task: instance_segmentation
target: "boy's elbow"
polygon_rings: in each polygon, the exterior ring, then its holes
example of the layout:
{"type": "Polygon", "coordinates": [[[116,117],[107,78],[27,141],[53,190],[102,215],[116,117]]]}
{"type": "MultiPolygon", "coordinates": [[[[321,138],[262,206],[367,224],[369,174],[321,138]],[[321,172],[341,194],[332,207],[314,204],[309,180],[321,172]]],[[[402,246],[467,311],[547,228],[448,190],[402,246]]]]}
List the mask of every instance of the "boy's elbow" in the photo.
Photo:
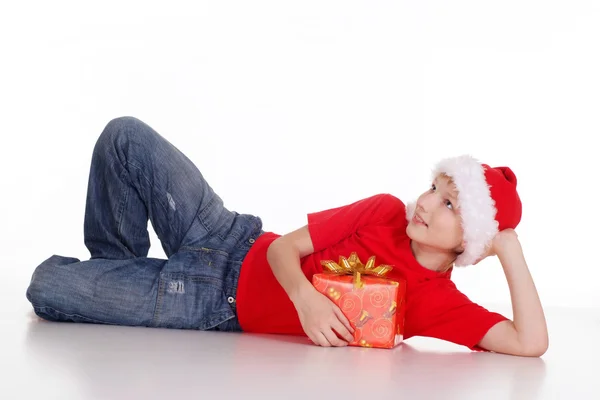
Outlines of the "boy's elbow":
{"type": "Polygon", "coordinates": [[[314,248],[310,234],[307,226],[306,225],[298,229],[288,233],[276,239],[271,245],[274,249],[281,245],[286,246],[290,246],[294,248],[298,253],[299,257],[302,258],[313,253],[314,252],[314,248]]]}
{"type": "Polygon", "coordinates": [[[521,355],[529,357],[540,357],[544,355],[547,351],[549,346],[548,338],[547,337],[542,340],[539,340],[531,344],[523,346],[522,353],[521,355]]]}
{"type": "Polygon", "coordinates": [[[548,337],[547,332],[539,333],[535,335],[530,334],[525,336],[519,333],[512,321],[505,321],[497,324],[489,330],[479,344],[483,348],[496,352],[511,355],[529,357],[540,357],[545,354],[548,349],[548,337]]]}

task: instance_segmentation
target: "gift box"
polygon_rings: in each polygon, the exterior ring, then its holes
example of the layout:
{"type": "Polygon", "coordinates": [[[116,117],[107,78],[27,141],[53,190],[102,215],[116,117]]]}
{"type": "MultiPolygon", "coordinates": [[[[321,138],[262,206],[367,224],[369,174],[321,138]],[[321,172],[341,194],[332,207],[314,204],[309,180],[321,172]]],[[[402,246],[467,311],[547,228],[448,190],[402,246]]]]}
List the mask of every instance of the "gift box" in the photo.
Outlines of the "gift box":
{"type": "Polygon", "coordinates": [[[325,272],[313,275],[312,284],[317,290],[330,298],[341,310],[348,319],[355,330],[354,340],[348,344],[352,346],[383,348],[394,348],[403,341],[404,327],[406,284],[404,280],[394,280],[386,278],[387,273],[393,268],[388,265],[375,266],[375,256],[370,257],[366,264],[362,263],[354,251],[348,258],[340,256],[338,264],[332,260],[321,260],[325,272]]]}

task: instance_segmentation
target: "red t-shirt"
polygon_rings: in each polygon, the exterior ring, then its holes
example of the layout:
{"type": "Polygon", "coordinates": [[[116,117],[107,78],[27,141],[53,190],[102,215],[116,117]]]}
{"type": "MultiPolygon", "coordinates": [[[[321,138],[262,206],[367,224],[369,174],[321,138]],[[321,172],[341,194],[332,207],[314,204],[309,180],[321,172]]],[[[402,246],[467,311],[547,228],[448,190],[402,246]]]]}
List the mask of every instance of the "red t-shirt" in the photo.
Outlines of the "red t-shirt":
{"type": "MultiPolygon", "coordinates": [[[[338,261],[340,254],[346,257],[356,251],[360,259],[365,261],[371,256],[376,255],[376,264],[389,264],[395,268],[388,274],[389,279],[399,278],[407,281],[405,328],[404,340],[414,336],[433,337],[466,346],[472,350],[483,350],[476,345],[494,324],[507,319],[503,315],[490,311],[471,301],[459,291],[451,280],[451,270],[444,273],[429,270],[418,263],[411,251],[409,238],[406,233],[407,222],[405,204],[391,194],[377,194],[348,205],[308,214],[308,227],[314,247],[313,253],[301,259],[301,269],[310,281],[313,274],[324,271],[319,261],[324,259],[338,261]]],[[[305,335],[293,304],[274,276],[266,257],[268,246],[281,235],[267,231],[257,239],[244,260],[241,270],[237,295],[237,308],[240,325],[245,332],[305,335]]]]}

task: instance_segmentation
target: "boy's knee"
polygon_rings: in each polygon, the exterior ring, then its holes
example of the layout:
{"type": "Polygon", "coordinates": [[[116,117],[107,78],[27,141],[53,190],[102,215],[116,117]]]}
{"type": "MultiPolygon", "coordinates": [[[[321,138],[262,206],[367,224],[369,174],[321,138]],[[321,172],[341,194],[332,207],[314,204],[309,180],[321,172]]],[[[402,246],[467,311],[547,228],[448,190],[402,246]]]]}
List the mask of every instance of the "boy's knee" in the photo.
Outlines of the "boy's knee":
{"type": "Polygon", "coordinates": [[[121,139],[128,136],[134,129],[136,125],[140,122],[137,118],[129,116],[124,116],[115,118],[109,121],[98,138],[98,145],[113,145],[122,141],[121,139]]]}
{"type": "Polygon", "coordinates": [[[142,121],[135,117],[131,116],[120,116],[122,117],[117,117],[109,121],[106,126],[104,130],[112,131],[119,132],[117,131],[127,130],[132,127],[138,124],[142,123],[142,121]]]}
{"type": "Polygon", "coordinates": [[[26,290],[26,297],[29,302],[35,307],[42,307],[46,305],[47,301],[46,297],[48,292],[48,286],[44,277],[45,274],[40,273],[39,266],[34,273],[31,280],[29,285],[26,290]]]}
{"type": "Polygon", "coordinates": [[[75,258],[65,257],[54,255],[40,264],[33,272],[29,285],[26,290],[26,297],[33,306],[38,307],[51,306],[51,301],[53,296],[57,295],[57,288],[61,286],[58,284],[57,279],[62,279],[57,270],[58,265],[80,262],[75,258]]]}
{"type": "Polygon", "coordinates": [[[26,291],[26,296],[30,303],[35,306],[43,306],[47,303],[46,299],[49,289],[51,286],[50,282],[51,275],[48,270],[54,255],[37,266],[33,273],[28,287],[26,291]]]}
{"type": "Polygon", "coordinates": [[[138,118],[130,116],[123,116],[112,119],[108,122],[98,139],[96,145],[96,151],[101,151],[103,154],[107,149],[111,150],[116,149],[128,149],[132,137],[137,137],[134,142],[144,144],[149,140],[146,136],[155,133],[148,125],[138,118]]]}

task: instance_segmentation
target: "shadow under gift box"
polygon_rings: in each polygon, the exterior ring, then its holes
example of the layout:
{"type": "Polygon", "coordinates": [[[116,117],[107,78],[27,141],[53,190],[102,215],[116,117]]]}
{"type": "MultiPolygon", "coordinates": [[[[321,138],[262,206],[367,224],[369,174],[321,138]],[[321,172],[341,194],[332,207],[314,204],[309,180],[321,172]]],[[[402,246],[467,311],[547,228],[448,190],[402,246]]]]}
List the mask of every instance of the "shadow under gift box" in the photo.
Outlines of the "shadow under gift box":
{"type": "Polygon", "coordinates": [[[341,310],[348,319],[355,330],[354,339],[349,345],[363,347],[388,348],[394,348],[403,341],[404,332],[406,281],[366,275],[355,272],[351,274],[342,274],[327,272],[313,275],[312,284],[319,291],[331,299],[341,310]]]}

